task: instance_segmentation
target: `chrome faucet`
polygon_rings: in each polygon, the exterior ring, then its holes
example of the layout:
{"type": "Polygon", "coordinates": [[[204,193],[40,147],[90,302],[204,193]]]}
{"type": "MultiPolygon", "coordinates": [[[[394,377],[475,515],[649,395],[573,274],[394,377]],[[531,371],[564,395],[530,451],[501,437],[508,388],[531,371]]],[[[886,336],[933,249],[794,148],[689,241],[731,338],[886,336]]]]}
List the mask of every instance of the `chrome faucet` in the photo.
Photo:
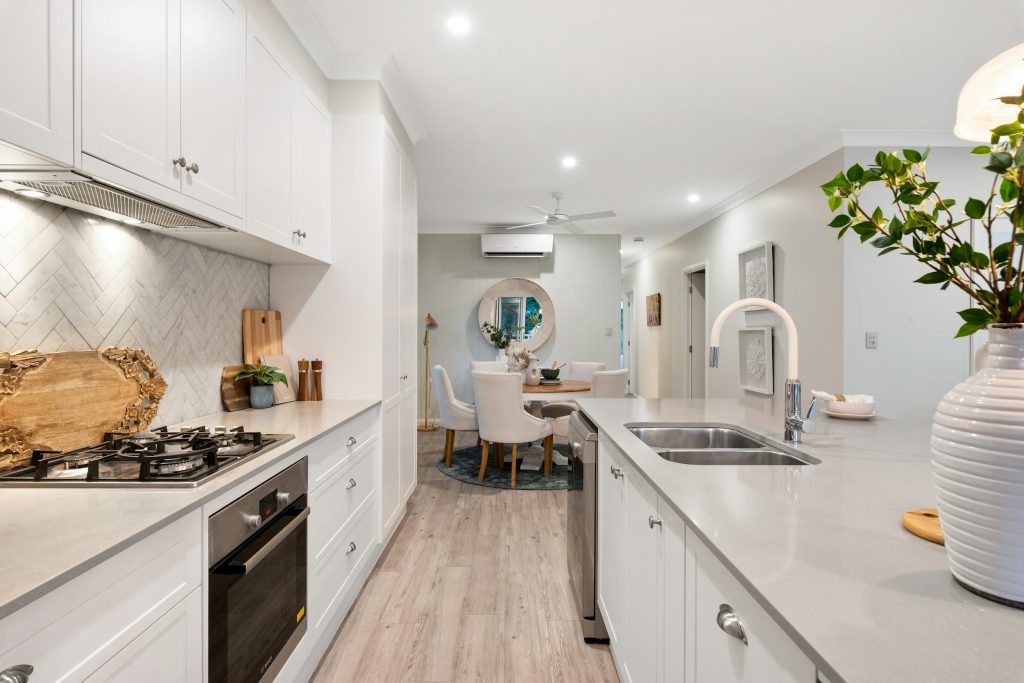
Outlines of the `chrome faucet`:
{"type": "Polygon", "coordinates": [[[784,440],[791,444],[800,444],[802,434],[812,434],[816,428],[812,417],[816,402],[813,398],[805,416],[802,410],[801,383],[798,377],[798,336],[795,324],[791,316],[780,306],[771,300],[756,298],[749,298],[738,301],[725,308],[715,321],[710,334],[709,366],[716,369],[719,365],[720,336],[725,320],[737,311],[752,307],[762,307],[772,311],[782,320],[786,327],[788,347],[788,368],[785,392],[784,440]]]}

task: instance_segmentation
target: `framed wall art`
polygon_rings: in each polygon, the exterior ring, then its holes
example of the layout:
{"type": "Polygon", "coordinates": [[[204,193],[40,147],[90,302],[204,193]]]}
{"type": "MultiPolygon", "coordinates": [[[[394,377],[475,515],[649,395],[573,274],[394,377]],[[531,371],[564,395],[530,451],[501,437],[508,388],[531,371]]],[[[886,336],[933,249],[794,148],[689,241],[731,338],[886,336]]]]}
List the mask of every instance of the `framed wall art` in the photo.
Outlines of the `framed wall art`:
{"type": "Polygon", "coordinates": [[[750,327],[739,330],[739,355],[740,387],[748,391],[769,395],[774,394],[773,353],[773,328],[769,326],[750,327]]]}
{"type": "Polygon", "coordinates": [[[647,326],[661,326],[661,297],[659,292],[646,297],[647,326]]]}
{"type": "Polygon", "coordinates": [[[739,292],[739,298],[762,298],[775,302],[774,278],[773,243],[769,241],[740,252],[738,256],[739,292]]]}

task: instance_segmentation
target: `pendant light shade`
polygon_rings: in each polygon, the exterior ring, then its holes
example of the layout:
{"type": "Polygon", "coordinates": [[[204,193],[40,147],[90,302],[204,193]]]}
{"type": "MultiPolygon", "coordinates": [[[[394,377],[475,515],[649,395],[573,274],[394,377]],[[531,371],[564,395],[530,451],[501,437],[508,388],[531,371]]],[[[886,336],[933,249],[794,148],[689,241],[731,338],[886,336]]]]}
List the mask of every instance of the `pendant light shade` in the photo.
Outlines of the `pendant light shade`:
{"type": "Polygon", "coordinates": [[[1001,103],[999,97],[1019,96],[1024,85],[1024,43],[1000,54],[979,68],[970,78],[961,91],[958,102],[956,125],[954,131],[959,138],[970,141],[989,143],[992,128],[1015,120],[1019,110],[1018,106],[1001,103]]]}

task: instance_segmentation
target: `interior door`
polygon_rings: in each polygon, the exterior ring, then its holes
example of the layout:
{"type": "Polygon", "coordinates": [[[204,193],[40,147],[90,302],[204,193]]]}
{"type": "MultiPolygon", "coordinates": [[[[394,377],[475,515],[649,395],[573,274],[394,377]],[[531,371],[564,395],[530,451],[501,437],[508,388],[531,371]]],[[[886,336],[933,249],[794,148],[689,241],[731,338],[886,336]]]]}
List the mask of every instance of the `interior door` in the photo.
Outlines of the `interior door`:
{"type": "Polygon", "coordinates": [[[0,84],[0,139],[69,165],[74,162],[73,123],[73,0],[54,0],[27,2],[23,0],[0,0],[0,84]]]}
{"type": "Polygon", "coordinates": [[[418,368],[418,359],[422,351],[421,337],[422,327],[418,311],[417,286],[418,219],[417,212],[417,176],[411,161],[403,155],[401,161],[401,218],[400,241],[401,337],[402,375],[405,379],[402,391],[402,427],[405,440],[402,445],[401,463],[400,467],[403,499],[408,499],[416,485],[417,475],[417,450],[416,430],[418,394],[424,394],[430,381],[418,368]]]}
{"type": "Polygon", "coordinates": [[[245,74],[246,24],[244,8],[235,0],[181,0],[181,99],[182,155],[190,169],[196,164],[199,172],[187,170],[183,178],[183,193],[240,217],[244,215],[245,74]]]}
{"type": "Polygon", "coordinates": [[[180,190],[182,170],[173,161],[181,156],[180,135],[180,0],[90,0],[82,4],[81,124],[83,153],[173,189],[180,190]]]}
{"type": "Polygon", "coordinates": [[[701,270],[689,274],[689,350],[690,354],[689,393],[690,398],[706,398],[706,380],[708,349],[707,338],[706,271],[701,270]]]}

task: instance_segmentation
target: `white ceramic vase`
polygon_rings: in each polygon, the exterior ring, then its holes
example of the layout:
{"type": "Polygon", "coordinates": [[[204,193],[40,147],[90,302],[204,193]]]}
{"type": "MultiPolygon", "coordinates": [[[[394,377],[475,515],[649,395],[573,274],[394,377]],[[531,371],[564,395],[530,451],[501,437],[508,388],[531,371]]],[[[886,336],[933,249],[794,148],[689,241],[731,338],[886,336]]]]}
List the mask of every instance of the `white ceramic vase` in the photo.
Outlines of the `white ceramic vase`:
{"type": "Polygon", "coordinates": [[[932,436],[932,468],[947,553],[954,578],[968,589],[998,601],[1024,608],[1024,326],[989,328],[988,358],[982,369],[947,393],[940,403],[934,418],[932,436]]]}
{"type": "Polygon", "coordinates": [[[536,386],[540,384],[541,376],[540,367],[539,369],[538,361],[532,360],[524,372],[524,383],[531,386],[536,386]]]}

